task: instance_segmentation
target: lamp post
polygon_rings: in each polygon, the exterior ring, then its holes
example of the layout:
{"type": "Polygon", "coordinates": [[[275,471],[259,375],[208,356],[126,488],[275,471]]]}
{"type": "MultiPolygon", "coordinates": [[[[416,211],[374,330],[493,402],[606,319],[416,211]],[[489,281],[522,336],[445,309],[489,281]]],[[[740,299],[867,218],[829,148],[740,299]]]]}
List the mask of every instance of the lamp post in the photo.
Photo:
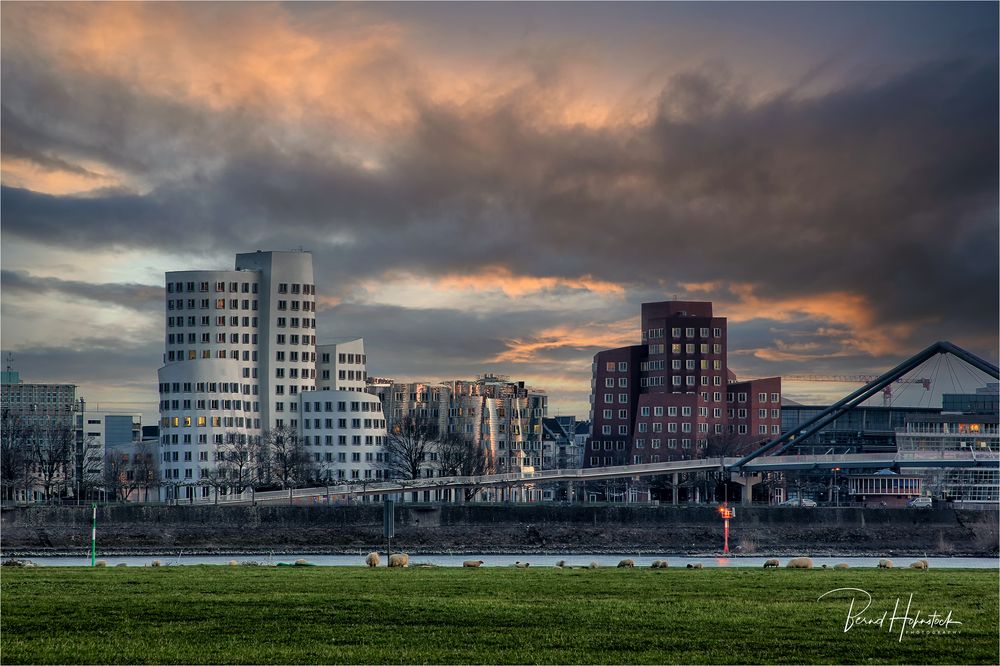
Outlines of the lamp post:
{"type": "Polygon", "coordinates": [[[724,504],[724,505],[719,508],[719,512],[724,521],[724,553],[729,553],[729,520],[735,515],[735,511],[724,504]]]}
{"type": "Polygon", "coordinates": [[[835,507],[839,508],[839,486],[837,482],[837,473],[841,469],[838,467],[834,467],[832,471],[833,471],[834,490],[835,503],[835,507]]]}

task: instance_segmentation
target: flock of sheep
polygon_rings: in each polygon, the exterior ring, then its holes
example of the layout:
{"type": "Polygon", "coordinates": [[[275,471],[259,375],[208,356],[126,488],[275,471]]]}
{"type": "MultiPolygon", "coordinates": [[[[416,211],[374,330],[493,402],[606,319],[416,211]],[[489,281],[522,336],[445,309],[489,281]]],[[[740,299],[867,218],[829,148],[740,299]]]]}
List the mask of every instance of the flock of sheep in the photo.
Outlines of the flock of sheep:
{"type": "MultiPolygon", "coordinates": [[[[810,569],[814,568],[812,559],[807,557],[791,558],[786,564],[786,568],[799,569],[810,569]]],[[[405,554],[394,554],[389,556],[388,567],[409,567],[409,556],[405,554]]],[[[368,567],[380,567],[381,560],[380,553],[372,552],[367,555],[365,562],[368,567]]],[[[481,560],[465,560],[462,566],[466,568],[478,568],[483,566],[485,562],[481,560]]],[[[928,560],[922,559],[910,564],[910,568],[925,570],[929,568],[928,560]]],[[[631,559],[624,559],[618,563],[617,568],[636,568],[636,562],[631,559]]],[[[668,562],[664,560],[654,560],[649,568],[658,569],[668,569],[668,562]]],[[[776,559],[768,559],[763,563],[763,568],[780,568],[780,561],[776,559]]],[[[880,559],[876,568],[885,569],[893,568],[892,560],[880,559]]],[[[531,563],[518,561],[511,565],[516,568],[528,568],[531,563]]],[[[692,569],[703,569],[703,563],[688,563],[685,568],[692,569]]],[[[834,570],[846,570],[850,566],[845,563],[840,563],[833,566],[834,570]]],[[[555,568],[573,568],[568,567],[565,560],[560,560],[555,564],[555,568]]],[[[598,569],[601,565],[593,560],[588,566],[579,568],[598,569]]],[[[829,565],[823,564],[820,568],[827,569],[829,565]]]]}

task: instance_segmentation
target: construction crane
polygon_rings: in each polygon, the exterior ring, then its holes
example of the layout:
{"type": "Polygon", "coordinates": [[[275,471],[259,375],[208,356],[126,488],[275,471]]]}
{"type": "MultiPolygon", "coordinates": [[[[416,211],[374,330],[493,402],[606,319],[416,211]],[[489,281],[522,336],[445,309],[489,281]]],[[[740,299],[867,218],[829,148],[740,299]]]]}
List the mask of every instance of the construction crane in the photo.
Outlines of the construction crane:
{"type": "MultiPolygon", "coordinates": [[[[855,383],[866,384],[878,379],[879,375],[830,375],[811,374],[807,375],[787,375],[782,377],[783,380],[795,381],[855,383]]],[[[931,379],[925,378],[918,378],[910,379],[900,378],[895,381],[896,384],[921,384],[926,392],[931,389],[931,379]]],[[[889,408],[892,404],[892,384],[888,384],[883,390],[883,406],[889,408]]]]}

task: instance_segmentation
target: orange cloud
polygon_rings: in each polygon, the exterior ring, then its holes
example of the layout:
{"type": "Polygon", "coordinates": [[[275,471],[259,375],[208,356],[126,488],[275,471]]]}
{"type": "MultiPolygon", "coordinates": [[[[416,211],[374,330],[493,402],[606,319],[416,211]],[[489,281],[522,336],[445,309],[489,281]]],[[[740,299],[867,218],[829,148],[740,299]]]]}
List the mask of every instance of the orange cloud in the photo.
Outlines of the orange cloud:
{"type": "Polygon", "coordinates": [[[731,283],[724,286],[719,282],[681,284],[686,290],[712,295],[715,305],[715,310],[735,323],[758,319],[768,319],[783,322],[789,322],[815,319],[834,325],[817,328],[817,334],[827,337],[840,346],[840,350],[832,353],[827,349],[777,342],[774,349],[757,350],[754,355],[765,360],[812,360],[819,357],[854,355],[858,353],[879,356],[899,351],[920,324],[932,320],[885,323],[878,320],[875,309],[866,296],[844,291],[780,298],[768,298],[757,294],[758,285],[747,283],[731,283]]]}
{"type": "Polygon", "coordinates": [[[541,277],[514,274],[509,268],[502,266],[490,266],[475,273],[449,274],[433,280],[433,288],[446,290],[501,291],[509,297],[515,298],[559,287],[584,290],[600,294],[623,295],[625,290],[623,285],[597,279],[589,275],[573,278],[549,276],[541,277]]]}
{"type": "MultiPolygon", "coordinates": [[[[491,362],[531,363],[538,362],[542,352],[565,348],[580,350],[596,348],[613,348],[636,344],[638,324],[636,318],[630,318],[602,327],[596,323],[591,323],[578,327],[560,326],[542,330],[529,339],[506,339],[507,350],[496,356],[491,362]]],[[[591,360],[587,358],[579,361],[589,366],[591,360]]]]}
{"type": "Polygon", "coordinates": [[[0,165],[0,181],[7,186],[29,189],[33,191],[57,196],[82,193],[102,188],[122,186],[125,179],[122,175],[116,174],[102,165],[89,164],[83,165],[71,165],[67,163],[62,166],[40,164],[27,159],[11,157],[4,157],[0,165]]]}

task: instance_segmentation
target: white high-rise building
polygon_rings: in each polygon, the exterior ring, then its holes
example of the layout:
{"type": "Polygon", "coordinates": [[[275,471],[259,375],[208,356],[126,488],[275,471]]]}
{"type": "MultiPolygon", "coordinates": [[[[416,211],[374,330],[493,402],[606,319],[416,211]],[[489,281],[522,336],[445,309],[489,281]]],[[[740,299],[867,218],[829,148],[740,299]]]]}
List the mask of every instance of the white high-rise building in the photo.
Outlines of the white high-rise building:
{"type": "Polygon", "coordinates": [[[218,453],[216,447],[228,438],[260,437],[264,430],[279,428],[299,429],[299,393],[316,387],[315,289],[311,254],[307,252],[256,252],[236,255],[235,271],[182,271],[166,273],[166,317],[164,366],[158,370],[160,398],[160,473],[166,499],[190,499],[197,493],[209,498],[211,490],[207,484],[198,487],[198,482],[212,473],[218,453]]]}
{"type": "Polygon", "coordinates": [[[382,480],[385,473],[385,454],[386,422],[379,397],[366,392],[366,357],[363,338],[317,347],[317,390],[300,393],[301,436],[319,480],[333,482],[365,483],[382,480]]]}

